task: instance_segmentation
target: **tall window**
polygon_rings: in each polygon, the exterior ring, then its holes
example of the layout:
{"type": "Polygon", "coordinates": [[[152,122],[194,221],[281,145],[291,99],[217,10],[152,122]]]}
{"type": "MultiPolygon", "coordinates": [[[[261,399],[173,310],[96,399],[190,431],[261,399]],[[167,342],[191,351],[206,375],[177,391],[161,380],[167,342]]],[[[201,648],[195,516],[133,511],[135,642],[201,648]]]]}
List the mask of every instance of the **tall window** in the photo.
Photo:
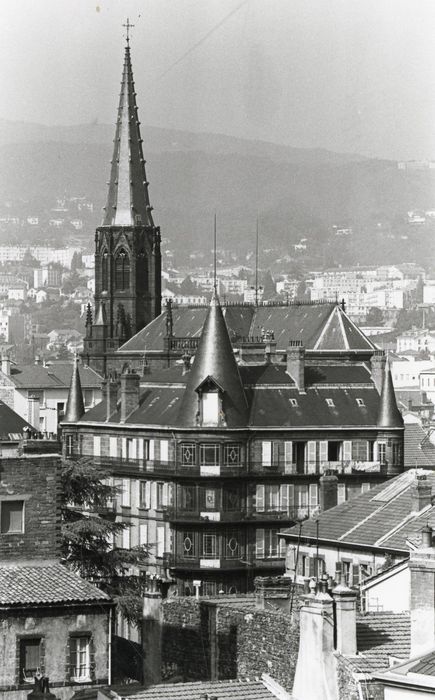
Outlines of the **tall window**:
{"type": "Polygon", "coordinates": [[[130,284],[130,259],[127,253],[123,248],[117,254],[115,260],[115,286],[117,290],[124,290],[129,288],[130,284]]]}
{"type": "Polygon", "coordinates": [[[16,501],[2,501],[0,505],[1,511],[1,515],[0,519],[1,523],[1,534],[21,533],[24,532],[24,500],[18,500],[16,501]]]}
{"type": "Polygon", "coordinates": [[[108,251],[105,251],[102,256],[102,290],[104,291],[108,290],[109,274],[109,256],[107,252],[108,251]]]}
{"type": "Polygon", "coordinates": [[[35,674],[39,671],[42,672],[42,652],[41,637],[36,638],[24,638],[20,640],[19,652],[20,654],[20,678],[21,682],[29,683],[33,683],[35,674]]]}
{"type": "Polygon", "coordinates": [[[205,558],[217,558],[217,535],[212,533],[203,533],[203,547],[202,556],[205,558]]]}
{"type": "Polygon", "coordinates": [[[90,664],[90,636],[75,636],[70,638],[70,665],[71,669],[70,674],[72,679],[76,681],[85,681],[90,680],[91,673],[90,664]]]}
{"type": "Polygon", "coordinates": [[[207,466],[214,466],[219,465],[219,444],[200,444],[200,464],[207,466]]]}

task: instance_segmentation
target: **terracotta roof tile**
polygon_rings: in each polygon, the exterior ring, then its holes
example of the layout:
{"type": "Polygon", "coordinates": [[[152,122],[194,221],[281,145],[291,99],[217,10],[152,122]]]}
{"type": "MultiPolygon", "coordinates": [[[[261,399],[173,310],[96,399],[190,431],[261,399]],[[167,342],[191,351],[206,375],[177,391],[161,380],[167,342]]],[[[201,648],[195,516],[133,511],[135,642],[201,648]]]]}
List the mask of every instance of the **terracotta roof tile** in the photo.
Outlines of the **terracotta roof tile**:
{"type": "Polygon", "coordinates": [[[109,596],[59,563],[51,563],[20,566],[8,566],[0,567],[0,606],[31,604],[48,604],[70,602],[110,601],[109,596]]]}
{"type": "Polygon", "coordinates": [[[397,659],[405,659],[409,657],[410,651],[410,618],[409,613],[381,613],[377,612],[358,616],[357,621],[357,643],[358,657],[348,657],[351,663],[358,672],[370,673],[379,670],[388,669],[390,665],[390,657],[397,659]]]}
{"type": "Polygon", "coordinates": [[[133,700],[201,700],[207,693],[211,696],[215,696],[220,700],[270,700],[275,695],[269,691],[261,680],[243,681],[232,680],[234,681],[201,682],[185,683],[164,684],[152,686],[146,689],[138,690],[130,692],[126,691],[122,693],[118,691],[119,695],[124,698],[130,698],[133,700]]]}

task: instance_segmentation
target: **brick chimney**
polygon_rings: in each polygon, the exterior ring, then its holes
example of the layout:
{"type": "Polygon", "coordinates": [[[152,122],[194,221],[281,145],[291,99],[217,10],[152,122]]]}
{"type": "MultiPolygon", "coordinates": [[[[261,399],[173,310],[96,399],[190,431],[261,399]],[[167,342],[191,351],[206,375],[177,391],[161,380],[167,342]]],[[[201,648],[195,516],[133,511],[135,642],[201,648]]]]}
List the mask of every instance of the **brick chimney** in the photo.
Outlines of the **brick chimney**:
{"type": "Polygon", "coordinates": [[[102,401],[105,406],[106,410],[106,416],[105,420],[110,421],[111,416],[115,413],[117,409],[118,391],[119,386],[117,382],[110,378],[103,380],[102,385],[102,401]]]}
{"type": "Polygon", "coordinates": [[[121,401],[121,413],[120,418],[121,422],[124,422],[131,412],[139,406],[140,382],[140,378],[138,374],[132,370],[129,370],[121,375],[121,385],[120,389],[121,401]]]}
{"type": "Polygon", "coordinates": [[[299,391],[304,392],[305,390],[305,350],[300,340],[290,340],[287,350],[287,373],[294,381],[299,391]]]}
{"type": "Polygon", "coordinates": [[[292,695],[297,700],[305,700],[308,696],[310,700],[338,700],[334,647],[333,600],[327,591],[327,581],[323,580],[316,584],[313,579],[310,586],[312,592],[302,598],[303,603],[300,612],[300,636],[299,649],[292,695]]]}
{"type": "Polygon", "coordinates": [[[410,572],[410,601],[411,623],[411,658],[433,649],[435,637],[435,549],[433,545],[433,535],[431,527],[427,526],[422,529],[422,540],[419,548],[410,552],[409,568],[410,572]]]}
{"type": "Polygon", "coordinates": [[[347,655],[355,655],[357,651],[356,624],[357,591],[348,587],[342,580],[332,591],[335,607],[336,647],[337,652],[347,655]]]}
{"type": "Polygon", "coordinates": [[[411,512],[416,513],[420,511],[431,503],[432,490],[429,482],[425,474],[419,474],[417,473],[414,481],[411,487],[411,512]]]}
{"type": "Polygon", "coordinates": [[[319,480],[319,501],[320,509],[322,512],[336,506],[338,501],[338,478],[334,470],[326,470],[319,480]]]}
{"type": "Polygon", "coordinates": [[[382,390],[383,380],[385,370],[386,358],[384,351],[380,350],[375,350],[371,358],[371,375],[374,383],[379,394],[380,394],[382,390]]]}
{"type": "Polygon", "coordinates": [[[161,673],[162,657],[162,634],[163,620],[162,597],[159,581],[155,578],[149,578],[147,581],[147,589],[144,594],[143,599],[143,613],[142,636],[143,647],[145,654],[143,667],[144,683],[149,684],[156,684],[161,683],[162,679],[161,673]]]}

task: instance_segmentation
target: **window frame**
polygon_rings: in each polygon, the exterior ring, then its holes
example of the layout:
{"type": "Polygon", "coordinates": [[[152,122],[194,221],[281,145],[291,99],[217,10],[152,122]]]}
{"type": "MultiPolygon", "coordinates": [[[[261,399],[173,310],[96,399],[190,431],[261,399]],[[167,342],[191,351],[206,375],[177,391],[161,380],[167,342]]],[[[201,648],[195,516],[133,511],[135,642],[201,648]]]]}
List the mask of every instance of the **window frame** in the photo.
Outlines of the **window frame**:
{"type": "Polygon", "coordinates": [[[40,634],[35,635],[31,634],[31,635],[20,636],[17,640],[17,645],[18,647],[17,652],[19,667],[19,684],[34,684],[34,673],[39,670],[42,674],[45,671],[44,636],[40,634]],[[32,674],[31,676],[25,676],[25,653],[24,649],[25,645],[35,641],[39,641],[38,647],[39,653],[39,665],[34,669],[29,669],[32,674]]]}
{"type": "Polygon", "coordinates": [[[220,447],[221,447],[219,443],[201,443],[199,447],[200,447],[200,452],[199,456],[200,460],[200,466],[220,466],[220,447]],[[209,461],[205,458],[206,452],[214,450],[214,461],[209,461]]]}
{"type": "Polygon", "coordinates": [[[70,634],[69,641],[69,654],[70,680],[77,683],[92,682],[91,648],[91,643],[92,637],[90,633],[86,633],[70,634]],[[85,674],[75,675],[75,671],[79,670],[83,665],[81,661],[77,661],[77,653],[81,653],[85,652],[85,674]],[[86,646],[84,650],[77,651],[78,642],[86,642],[86,646]],[[75,662],[73,662],[73,657],[76,656],[75,662]]]}
{"type": "Polygon", "coordinates": [[[23,497],[19,498],[14,496],[13,498],[0,498],[0,535],[10,535],[25,534],[25,500],[23,497]],[[21,529],[17,530],[3,530],[3,509],[6,504],[10,505],[14,503],[22,503],[21,512],[21,529]]]}

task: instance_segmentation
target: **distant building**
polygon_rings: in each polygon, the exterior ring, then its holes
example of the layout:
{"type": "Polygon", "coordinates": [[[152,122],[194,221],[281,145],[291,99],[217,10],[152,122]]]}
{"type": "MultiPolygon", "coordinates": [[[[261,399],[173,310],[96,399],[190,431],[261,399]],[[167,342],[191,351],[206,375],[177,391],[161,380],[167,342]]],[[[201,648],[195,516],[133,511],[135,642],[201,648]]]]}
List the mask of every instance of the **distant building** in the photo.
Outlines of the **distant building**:
{"type": "Polygon", "coordinates": [[[34,278],[33,285],[36,290],[42,287],[60,287],[62,274],[60,269],[51,265],[47,265],[39,268],[34,268],[34,278]]]}

